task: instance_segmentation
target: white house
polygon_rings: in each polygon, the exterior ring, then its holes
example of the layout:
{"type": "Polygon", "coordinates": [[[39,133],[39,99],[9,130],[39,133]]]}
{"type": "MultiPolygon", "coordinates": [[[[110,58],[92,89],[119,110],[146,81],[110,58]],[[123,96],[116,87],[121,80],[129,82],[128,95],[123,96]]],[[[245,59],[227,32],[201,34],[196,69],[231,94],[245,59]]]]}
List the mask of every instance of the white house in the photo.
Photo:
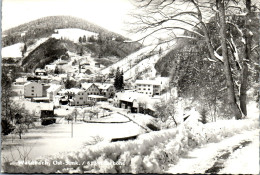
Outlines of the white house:
{"type": "Polygon", "coordinates": [[[103,83],[95,83],[95,85],[99,88],[100,92],[100,94],[108,98],[112,97],[115,93],[115,88],[113,84],[103,83]]]}
{"type": "Polygon", "coordinates": [[[161,82],[157,80],[136,80],[135,84],[135,88],[138,93],[146,94],[150,96],[159,95],[161,95],[162,86],[162,82],[161,82]]]}
{"type": "Polygon", "coordinates": [[[50,72],[54,72],[57,66],[55,64],[53,65],[47,64],[49,65],[45,65],[45,71],[50,72]]]}
{"type": "Polygon", "coordinates": [[[53,102],[54,98],[61,89],[65,87],[63,85],[51,84],[51,85],[47,90],[47,96],[51,102],[52,100],[53,102]]]}
{"type": "Polygon", "coordinates": [[[27,82],[29,83],[25,83],[24,86],[24,95],[25,99],[27,97],[31,98],[38,97],[43,97],[43,85],[39,83],[35,82],[27,82]]]}
{"type": "Polygon", "coordinates": [[[84,90],[76,88],[71,88],[68,93],[69,105],[74,106],[79,105],[83,105],[87,104],[87,99],[88,95],[87,92],[84,91],[84,90]]]}
{"type": "Polygon", "coordinates": [[[35,71],[35,75],[42,76],[47,75],[47,72],[43,69],[37,68],[35,71]]]}
{"type": "Polygon", "coordinates": [[[16,79],[15,80],[14,84],[17,85],[25,85],[23,84],[27,83],[27,77],[20,77],[16,79]]]}
{"type": "Polygon", "coordinates": [[[98,87],[99,86],[97,86],[93,83],[81,83],[81,88],[84,89],[88,96],[89,95],[100,95],[100,91],[98,87]]]}
{"type": "Polygon", "coordinates": [[[131,110],[131,112],[138,112],[140,107],[141,107],[141,103],[143,106],[144,104],[147,105],[149,103],[150,99],[150,97],[148,95],[135,92],[130,91],[126,91],[124,92],[120,92],[115,94],[114,101],[114,105],[118,107],[131,110]]]}

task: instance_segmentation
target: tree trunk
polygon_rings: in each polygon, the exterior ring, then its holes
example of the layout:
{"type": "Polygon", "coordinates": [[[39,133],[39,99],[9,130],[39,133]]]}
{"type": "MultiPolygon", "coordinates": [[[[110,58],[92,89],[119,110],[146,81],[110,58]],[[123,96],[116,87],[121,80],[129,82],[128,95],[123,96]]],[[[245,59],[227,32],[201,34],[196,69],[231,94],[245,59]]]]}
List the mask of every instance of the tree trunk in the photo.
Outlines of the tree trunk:
{"type": "Polygon", "coordinates": [[[227,36],[226,35],[226,25],[224,1],[222,0],[216,0],[217,6],[219,10],[220,28],[221,45],[222,49],[222,55],[224,63],[224,72],[226,79],[227,88],[228,98],[228,102],[231,110],[236,119],[241,119],[242,117],[240,110],[236,102],[234,86],[233,78],[232,75],[229,61],[228,52],[226,41],[227,36]]]}
{"type": "MultiPolygon", "coordinates": [[[[247,109],[246,107],[247,101],[247,96],[246,91],[247,93],[248,79],[248,67],[246,62],[244,60],[242,71],[241,83],[240,92],[240,107],[242,112],[246,117],[247,113],[247,109]]],[[[248,57],[247,55],[246,57],[248,57]]],[[[247,61],[247,58],[246,59],[247,61]]]]}
{"type": "Polygon", "coordinates": [[[243,64],[242,68],[240,93],[240,104],[241,110],[246,117],[247,113],[247,109],[246,107],[247,99],[247,95],[246,95],[248,84],[248,67],[247,63],[250,59],[251,49],[251,40],[252,38],[249,33],[249,20],[251,12],[251,0],[247,0],[246,2],[247,16],[246,14],[245,25],[244,35],[245,39],[245,48],[243,64]]]}

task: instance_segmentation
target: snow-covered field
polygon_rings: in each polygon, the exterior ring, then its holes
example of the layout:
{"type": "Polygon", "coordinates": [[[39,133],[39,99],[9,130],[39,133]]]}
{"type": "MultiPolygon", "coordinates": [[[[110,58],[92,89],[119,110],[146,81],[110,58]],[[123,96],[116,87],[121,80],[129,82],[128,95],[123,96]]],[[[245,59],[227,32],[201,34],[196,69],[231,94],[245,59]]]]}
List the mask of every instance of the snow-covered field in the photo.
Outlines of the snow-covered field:
{"type": "Polygon", "coordinates": [[[113,138],[127,137],[139,134],[145,132],[135,124],[131,122],[124,123],[118,124],[106,124],[77,122],[73,122],[73,139],[71,136],[72,130],[72,124],[67,121],[57,118],[58,123],[52,125],[46,126],[41,126],[35,129],[30,129],[29,132],[23,135],[21,140],[16,136],[12,136],[12,135],[2,138],[4,141],[2,147],[2,158],[9,160],[22,160],[19,156],[19,150],[23,154],[30,150],[30,152],[27,159],[34,160],[39,157],[49,155],[56,154],[60,152],[81,150],[83,146],[89,142],[91,142],[94,137],[98,136],[108,142],[113,138]],[[12,137],[15,138],[12,142],[12,137]]]}
{"type": "Polygon", "coordinates": [[[24,44],[22,43],[18,43],[13,45],[12,45],[2,48],[2,58],[10,58],[8,57],[15,58],[22,58],[22,52],[21,52],[24,46],[24,44]]]}
{"type": "Polygon", "coordinates": [[[39,38],[41,39],[37,39],[37,41],[33,44],[29,46],[28,47],[26,53],[24,54],[25,58],[27,56],[35,49],[43,43],[49,39],[50,38],[39,38]]]}
{"type": "MultiPolygon", "coordinates": [[[[49,166],[24,166],[23,164],[5,165],[7,169],[14,172],[34,172],[55,173],[59,172],[64,173],[164,173],[171,173],[178,170],[174,170],[170,167],[178,167],[178,164],[181,163],[183,157],[185,158],[192,159],[199,155],[201,157],[202,152],[201,150],[193,157],[189,156],[188,152],[195,148],[203,149],[204,144],[205,145],[204,156],[205,163],[209,166],[200,169],[198,167],[196,172],[205,173],[206,170],[212,166],[213,161],[207,162],[212,156],[217,155],[221,149],[229,150],[241,142],[246,140],[253,141],[258,137],[258,119],[232,120],[220,121],[203,125],[194,120],[190,120],[178,126],[177,128],[148,133],[140,135],[136,140],[131,141],[110,143],[104,142],[91,146],[87,146],[83,149],[58,154],[39,159],[36,161],[46,161],[52,163],[56,161],[67,162],[76,162],[77,164],[70,165],[62,164],[58,166],[52,164],[49,166]],[[117,168],[115,163],[120,164],[117,168]],[[217,153],[213,152],[217,150],[217,153]]],[[[111,128],[107,128],[102,125],[102,131],[94,130],[95,134],[102,132],[110,136],[111,132],[116,134],[116,136],[120,136],[121,132],[129,126],[121,125],[115,125],[111,128]]],[[[179,171],[183,173],[189,171],[185,163],[180,167],[179,171]]],[[[232,163],[232,154],[228,161],[232,163]]],[[[133,128],[128,128],[130,132],[133,132],[133,128]]],[[[193,161],[197,164],[201,164],[201,162],[193,161]]],[[[250,151],[258,151],[258,149],[250,151]]],[[[192,162],[188,165],[192,166],[192,162]]]]}
{"type": "Polygon", "coordinates": [[[148,69],[150,71],[146,73],[148,77],[155,77],[156,71],[154,67],[154,66],[159,59],[168,53],[174,46],[174,41],[171,46],[167,45],[168,44],[163,44],[158,47],[155,46],[157,45],[153,45],[147,46],[129,55],[123,59],[108,67],[102,70],[101,73],[104,75],[109,73],[111,69],[115,69],[116,71],[117,67],[118,67],[124,71],[124,80],[128,80],[135,77],[138,73],[142,73],[143,71],[148,69]],[[155,54],[151,56],[149,56],[135,65],[136,61],[141,59],[144,56],[149,55],[150,52],[155,52],[155,54]],[[162,48],[162,52],[159,56],[159,49],[162,48]]]}
{"type": "Polygon", "coordinates": [[[68,39],[76,43],[80,42],[79,41],[79,37],[83,37],[85,34],[86,38],[93,36],[96,37],[99,35],[96,33],[80,29],[74,28],[69,28],[67,29],[56,29],[55,31],[59,33],[57,33],[52,35],[53,38],[59,39],[63,38],[64,39],[68,39]]]}

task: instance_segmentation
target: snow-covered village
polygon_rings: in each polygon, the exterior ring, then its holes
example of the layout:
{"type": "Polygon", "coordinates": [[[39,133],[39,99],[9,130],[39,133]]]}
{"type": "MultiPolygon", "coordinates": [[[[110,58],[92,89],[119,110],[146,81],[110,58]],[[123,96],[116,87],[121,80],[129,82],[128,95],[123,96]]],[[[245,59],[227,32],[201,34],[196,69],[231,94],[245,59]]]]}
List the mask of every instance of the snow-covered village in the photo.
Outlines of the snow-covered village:
{"type": "Polygon", "coordinates": [[[255,0],[218,0],[214,1],[206,0],[95,0],[64,1],[60,0],[44,1],[29,1],[3,0],[2,16],[1,86],[1,173],[37,174],[56,173],[62,174],[119,173],[196,174],[259,174],[259,52],[259,15],[260,3],[255,0]],[[16,8],[17,14],[9,13],[16,8]]]}

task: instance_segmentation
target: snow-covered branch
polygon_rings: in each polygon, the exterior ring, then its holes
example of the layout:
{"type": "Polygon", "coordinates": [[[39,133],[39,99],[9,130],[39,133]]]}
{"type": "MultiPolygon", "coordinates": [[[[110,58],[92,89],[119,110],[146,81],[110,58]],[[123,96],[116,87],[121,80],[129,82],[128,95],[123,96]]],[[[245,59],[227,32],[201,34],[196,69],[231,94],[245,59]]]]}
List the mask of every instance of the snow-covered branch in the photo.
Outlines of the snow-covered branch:
{"type": "Polygon", "coordinates": [[[223,57],[219,55],[215,50],[214,52],[214,56],[219,60],[222,62],[223,62],[223,57]]]}

